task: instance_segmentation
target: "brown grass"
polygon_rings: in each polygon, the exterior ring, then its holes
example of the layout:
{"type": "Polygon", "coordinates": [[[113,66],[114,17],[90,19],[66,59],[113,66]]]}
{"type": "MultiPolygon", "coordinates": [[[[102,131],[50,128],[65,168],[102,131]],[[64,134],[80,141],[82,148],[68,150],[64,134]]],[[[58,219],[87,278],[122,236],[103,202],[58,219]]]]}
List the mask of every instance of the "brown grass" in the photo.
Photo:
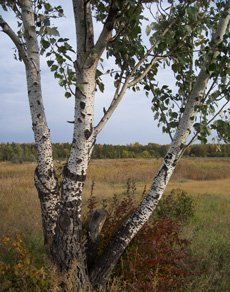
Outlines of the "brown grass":
{"type": "MultiPolygon", "coordinates": [[[[19,165],[6,162],[0,164],[0,212],[1,216],[0,227],[0,233],[4,233],[8,230],[14,230],[23,229],[25,232],[33,234],[41,234],[41,226],[40,205],[33,179],[34,175],[35,164],[23,164],[19,165]]],[[[92,160],[89,167],[87,179],[85,185],[83,203],[85,203],[90,194],[91,187],[93,180],[95,183],[94,194],[99,200],[111,198],[115,193],[119,194],[125,190],[127,180],[130,179],[136,183],[137,196],[141,195],[145,186],[149,187],[161,164],[161,160],[151,159],[117,159],[115,160],[92,160]]],[[[230,158],[183,158],[180,162],[166,190],[167,194],[174,188],[180,188],[190,193],[199,194],[205,193],[220,194],[230,194],[230,158]]]]}

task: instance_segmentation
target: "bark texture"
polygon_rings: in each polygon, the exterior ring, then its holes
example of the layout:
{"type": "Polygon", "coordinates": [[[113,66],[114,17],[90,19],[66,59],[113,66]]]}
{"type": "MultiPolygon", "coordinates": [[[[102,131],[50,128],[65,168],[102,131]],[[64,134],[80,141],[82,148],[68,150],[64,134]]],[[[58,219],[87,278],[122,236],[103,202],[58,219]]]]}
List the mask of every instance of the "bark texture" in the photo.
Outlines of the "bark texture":
{"type": "Polygon", "coordinates": [[[28,93],[29,103],[32,121],[32,128],[34,132],[35,142],[37,147],[38,163],[35,173],[35,185],[37,189],[41,204],[43,228],[45,245],[49,245],[47,247],[48,249],[51,244],[58,214],[59,198],[58,184],[55,177],[52,154],[52,148],[49,130],[47,125],[43,103],[41,88],[40,63],[39,48],[35,28],[33,5],[31,1],[25,0],[22,4],[22,15],[24,30],[25,31],[24,36],[26,43],[27,52],[29,61],[25,62],[28,93]]]}
{"type": "Polygon", "coordinates": [[[55,177],[52,154],[52,149],[49,131],[46,120],[41,89],[40,64],[40,60],[39,49],[35,27],[33,4],[31,0],[24,0],[21,5],[21,17],[23,22],[24,34],[24,42],[18,37],[4,20],[1,16],[0,19],[0,24],[4,31],[11,39],[17,47],[20,57],[25,65],[29,104],[30,108],[32,123],[32,128],[34,132],[35,141],[37,148],[38,164],[35,173],[35,183],[41,203],[43,230],[44,236],[44,240],[48,252],[53,237],[58,213],[59,197],[58,184],[55,177]]]}

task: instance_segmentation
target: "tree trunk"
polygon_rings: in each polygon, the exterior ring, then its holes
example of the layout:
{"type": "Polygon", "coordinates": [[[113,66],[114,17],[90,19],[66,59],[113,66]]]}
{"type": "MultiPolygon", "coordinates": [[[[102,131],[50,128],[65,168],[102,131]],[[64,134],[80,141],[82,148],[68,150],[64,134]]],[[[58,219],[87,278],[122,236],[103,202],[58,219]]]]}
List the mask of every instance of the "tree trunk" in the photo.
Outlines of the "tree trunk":
{"type": "MultiPolygon", "coordinates": [[[[123,225],[113,237],[100,258],[90,271],[90,280],[95,289],[97,289],[105,284],[115,265],[125,249],[133,238],[147,221],[153,212],[156,206],[161,198],[177,164],[183,153],[186,147],[186,142],[197,113],[197,108],[203,101],[207,84],[210,78],[211,72],[207,73],[207,69],[215,60],[219,53],[217,48],[212,57],[208,55],[204,63],[204,69],[201,70],[196,80],[196,82],[190,95],[187,102],[184,113],[180,121],[175,135],[168,151],[148,193],[139,207],[134,213],[123,225]]],[[[230,7],[226,14],[221,18],[216,31],[213,35],[213,42],[218,49],[218,44],[222,41],[230,20],[230,7]]]]}
{"type": "Polygon", "coordinates": [[[69,158],[63,172],[63,177],[60,207],[60,213],[57,222],[52,250],[52,256],[60,271],[67,276],[67,282],[72,282],[73,287],[81,288],[89,285],[89,281],[86,262],[86,256],[82,244],[82,221],[81,217],[82,205],[82,192],[86,178],[88,166],[95,141],[95,137],[93,125],[94,113],[95,78],[96,66],[88,66],[79,58],[76,62],[76,68],[77,82],[82,85],[76,88],[75,99],[75,118],[73,140],[69,158]],[[70,279],[73,274],[73,268],[75,276],[70,279]]]}
{"type": "Polygon", "coordinates": [[[24,35],[26,43],[28,57],[25,61],[27,83],[29,103],[32,121],[32,128],[34,132],[35,141],[37,149],[38,163],[35,173],[35,185],[37,189],[41,205],[44,240],[47,251],[49,254],[49,249],[51,245],[57,218],[59,206],[59,196],[58,183],[55,177],[52,154],[52,148],[49,130],[47,125],[43,103],[41,88],[40,67],[40,55],[35,28],[33,5],[32,2],[28,0],[22,2],[22,17],[25,33],[24,35]]]}

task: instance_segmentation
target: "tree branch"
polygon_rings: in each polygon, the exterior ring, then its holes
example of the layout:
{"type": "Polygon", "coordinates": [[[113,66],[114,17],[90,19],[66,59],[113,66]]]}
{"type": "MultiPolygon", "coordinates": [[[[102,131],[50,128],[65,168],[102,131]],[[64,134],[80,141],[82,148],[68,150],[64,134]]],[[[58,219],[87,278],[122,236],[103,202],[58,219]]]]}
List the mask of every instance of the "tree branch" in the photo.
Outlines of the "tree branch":
{"type": "Polygon", "coordinates": [[[89,226],[87,236],[88,241],[87,242],[87,266],[89,271],[90,269],[94,263],[97,256],[97,250],[99,242],[100,233],[105,222],[106,218],[108,214],[106,210],[102,209],[98,209],[93,212],[91,220],[89,224],[89,226]]]}
{"type": "MultiPolygon", "coordinates": [[[[107,122],[123,97],[127,89],[133,86],[145,77],[152,67],[155,62],[160,59],[165,58],[163,57],[157,57],[152,59],[152,60],[145,70],[141,75],[131,82],[129,81],[138,69],[149,56],[151,53],[157,46],[160,42],[160,40],[158,40],[146,53],[136,65],[131,72],[127,77],[125,82],[122,87],[122,88],[119,94],[119,90],[121,83],[120,81],[118,88],[117,86],[117,88],[113,99],[108,110],[106,112],[104,116],[95,128],[95,133],[97,134],[100,132],[107,122]]],[[[171,27],[175,22],[175,20],[169,24],[168,28],[164,31],[162,35],[164,35],[168,32],[171,27]]]]}
{"type": "Polygon", "coordinates": [[[13,42],[17,48],[19,53],[19,57],[23,60],[24,64],[27,65],[29,64],[29,60],[28,55],[25,49],[23,44],[19,38],[6,22],[2,17],[1,15],[0,17],[0,25],[2,28],[4,33],[6,33],[10,38],[13,42]]]}
{"type": "MultiPolygon", "coordinates": [[[[171,141],[173,141],[173,138],[171,132],[170,127],[168,123],[167,119],[164,113],[160,104],[159,100],[157,98],[157,102],[161,112],[163,116],[163,118],[166,124],[168,131],[168,133],[170,137],[171,141]]],[[[152,94],[154,95],[153,89],[151,87],[152,94]]]]}
{"type": "Polygon", "coordinates": [[[101,33],[96,43],[94,48],[97,53],[99,59],[102,54],[105,48],[112,38],[112,32],[115,26],[116,20],[117,15],[119,11],[116,5],[114,0],[112,0],[110,6],[109,12],[101,33]]]}
{"type": "MultiPolygon", "coordinates": [[[[221,112],[230,101],[230,100],[227,100],[225,103],[213,117],[206,123],[205,122],[205,126],[208,126],[221,112]]],[[[196,132],[196,133],[186,146],[185,149],[187,149],[191,144],[197,140],[196,137],[197,139],[197,137],[200,133],[200,131],[196,132]]]]}
{"type": "Polygon", "coordinates": [[[128,81],[129,79],[127,78],[125,83],[124,83],[120,92],[119,94],[119,91],[121,86],[121,82],[124,71],[122,71],[120,77],[119,83],[118,84],[113,98],[109,107],[107,111],[105,111],[104,115],[98,124],[95,128],[95,134],[97,135],[103,128],[107,122],[118,105],[122,99],[128,87],[128,81]]]}

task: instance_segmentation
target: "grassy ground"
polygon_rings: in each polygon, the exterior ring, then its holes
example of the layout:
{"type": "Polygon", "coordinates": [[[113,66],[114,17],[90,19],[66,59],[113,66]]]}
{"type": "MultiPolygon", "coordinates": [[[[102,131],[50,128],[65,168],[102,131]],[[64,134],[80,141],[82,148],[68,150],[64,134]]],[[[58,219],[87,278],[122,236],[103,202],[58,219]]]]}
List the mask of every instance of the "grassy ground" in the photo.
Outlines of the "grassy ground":
{"type": "MultiPolygon", "coordinates": [[[[185,235],[192,239],[190,254],[191,261],[186,268],[197,272],[197,276],[187,284],[183,291],[209,291],[228,292],[230,285],[230,228],[230,158],[183,158],[179,164],[166,190],[166,194],[176,188],[180,188],[188,192],[193,197],[195,204],[195,215],[184,230],[185,235]]],[[[0,235],[5,234],[9,232],[23,230],[31,240],[41,247],[42,243],[42,234],[39,202],[33,180],[35,164],[28,164],[16,165],[8,163],[0,163],[0,235]]],[[[95,182],[94,195],[101,199],[110,199],[114,193],[119,194],[125,190],[126,183],[129,178],[136,183],[136,196],[140,197],[145,186],[149,187],[153,178],[157,172],[162,160],[146,159],[125,159],[123,160],[93,160],[90,164],[84,195],[84,206],[90,193],[92,182],[95,182]]]]}

